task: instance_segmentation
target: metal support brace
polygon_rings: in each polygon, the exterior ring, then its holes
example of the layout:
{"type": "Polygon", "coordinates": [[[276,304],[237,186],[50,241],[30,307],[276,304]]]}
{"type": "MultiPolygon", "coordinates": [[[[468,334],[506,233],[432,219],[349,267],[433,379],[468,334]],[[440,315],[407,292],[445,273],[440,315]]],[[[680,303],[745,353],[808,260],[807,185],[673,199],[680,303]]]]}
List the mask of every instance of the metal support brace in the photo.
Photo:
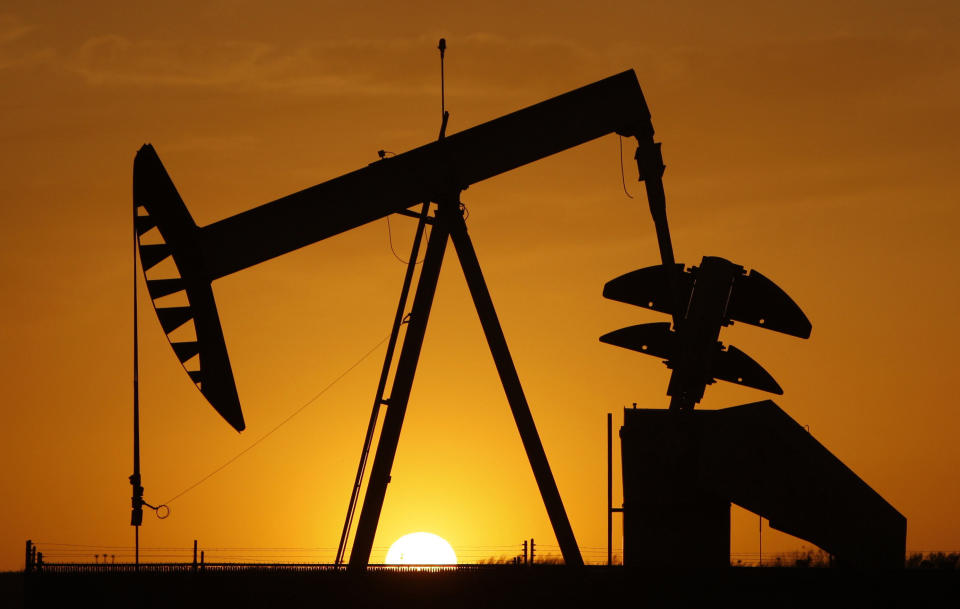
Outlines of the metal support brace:
{"type": "Polygon", "coordinates": [[[350,570],[364,570],[368,564],[376,531],[386,492],[404,418],[435,292],[449,233],[443,217],[444,211],[437,209],[438,220],[431,231],[413,302],[410,318],[403,342],[372,468],[359,519],[349,562],[350,570]]]}
{"type": "Polygon", "coordinates": [[[404,319],[406,304],[419,254],[423,235],[429,209],[429,203],[424,203],[421,210],[410,256],[405,273],[399,301],[390,335],[373,406],[365,435],[357,472],[348,507],[335,561],[336,566],[342,564],[357,502],[361,488],[363,477],[381,406],[389,405],[389,400],[384,399],[384,393],[389,374],[393,363],[395,348],[404,319]]]}
{"type": "Polygon", "coordinates": [[[464,219],[457,210],[451,210],[447,219],[450,233],[499,375],[526,452],[566,565],[573,566],[583,566],[583,561],[525,396],[479,264],[473,245],[469,237],[464,219]]]}
{"type": "Polygon", "coordinates": [[[568,566],[583,566],[583,561],[522,388],[463,218],[456,196],[439,203],[435,222],[431,232],[414,300],[410,321],[405,335],[364,500],[350,557],[349,568],[356,571],[365,569],[369,561],[392,467],[433,300],[448,236],[452,239],[514,418],[565,562],[568,566]]]}

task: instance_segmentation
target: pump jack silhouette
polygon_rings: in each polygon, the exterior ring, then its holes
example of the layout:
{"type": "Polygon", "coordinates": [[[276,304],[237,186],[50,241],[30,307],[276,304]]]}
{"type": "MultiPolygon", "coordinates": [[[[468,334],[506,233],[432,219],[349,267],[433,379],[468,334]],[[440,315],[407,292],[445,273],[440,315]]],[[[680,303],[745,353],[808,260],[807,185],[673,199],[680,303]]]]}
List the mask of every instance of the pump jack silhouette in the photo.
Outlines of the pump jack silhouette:
{"type": "MultiPolygon", "coordinates": [[[[602,340],[665,357],[673,370],[670,388],[671,412],[690,412],[714,377],[777,392],[780,388],[755,362],[737,350],[716,347],[719,328],[733,319],[804,334],[795,305],[757,272],[744,276],[741,268],[721,259],[705,259],[694,278],[675,262],[666,215],[660,144],[654,142],[650,112],[632,69],[447,137],[445,112],[439,140],[395,156],[385,156],[363,168],[200,228],[193,220],[152,145],[144,145],[135,156],[133,192],[137,237],[157,228],[162,243],[137,243],[144,272],[171,256],[178,276],[147,280],[147,287],[166,335],[191,322],[196,340],[171,341],[174,352],[199,390],[222,417],[239,432],[245,425],[211,286],[214,280],[395,213],[418,218],[418,227],[375,405],[387,407],[349,561],[350,569],[361,570],[368,564],[448,239],[452,241],[565,563],[574,567],[584,564],[513,362],[462,213],[459,194],[470,185],[611,133],[637,139],[636,161],[655,226],[662,265],[608,283],[604,295],[669,313],[674,323],[639,327],[609,334],[602,340]],[[425,224],[432,226],[388,398],[383,393],[419,250],[425,224]],[[775,313],[760,319],[750,307],[755,295],[772,295],[782,305],[783,329],[775,313]],[[189,305],[168,308],[157,300],[182,291],[189,305]]],[[[674,481],[690,490],[690,472],[684,470],[674,481]]],[[[352,516],[348,513],[341,553],[352,516]]]]}
{"type": "Polygon", "coordinates": [[[197,227],[151,144],[142,147],[134,160],[134,200],[138,235],[157,228],[164,243],[139,245],[145,272],[171,255],[179,276],[147,281],[163,330],[168,334],[192,320],[197,340],[171,342],[175,353],[210,404],[239,432],[245,426],[211,287],[211,281],[391,214],[413,215],[432,226],[389,398],[385,399],[386,412],[350,558],[350,568],[363,569],[368,562],[448,238],[452,240],[565,562],[577,566],[583,562],[505,340],[460,209],[459,193],[470,185],[610,133],[637,138],[637,161],[647,192],[662,249],[672,253],[666,219],[659,145],[654,143],[650,114],[634,72],[627,71],[401,154],[379,160],[366,167],[204,227],[197,227]],[[181,291],[187,295],[188,306],[163,307],[155,299],[181,291]],[[408,209],[431,201],[435,205],[433,215],[408,209]]]}

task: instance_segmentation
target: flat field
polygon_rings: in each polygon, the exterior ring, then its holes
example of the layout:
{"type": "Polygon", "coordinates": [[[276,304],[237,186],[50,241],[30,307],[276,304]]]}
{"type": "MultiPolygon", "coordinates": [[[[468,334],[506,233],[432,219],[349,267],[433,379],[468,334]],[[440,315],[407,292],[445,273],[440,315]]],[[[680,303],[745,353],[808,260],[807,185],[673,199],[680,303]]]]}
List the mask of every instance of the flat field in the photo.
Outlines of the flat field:
{"type": "Polygon", "coordinates": [[[102,609],[113,607],[231,607],[354,607],[425,608],[615,606],[654,607],[674,606],[805,607],[960,607],[960,571],[910,570],[883,572],[864,572],[822,568],[732,568],[720,571],[676,570],[632,570],[619,567],[592,567],[576,570],[551,565],[524,567],[498,565],[436,572],[396,571],[373,571],[362,574],[328,570],[259,569],[156,572],[89,571],[0,574],[0,606],[52,607],[93,606],[102,609]]]}

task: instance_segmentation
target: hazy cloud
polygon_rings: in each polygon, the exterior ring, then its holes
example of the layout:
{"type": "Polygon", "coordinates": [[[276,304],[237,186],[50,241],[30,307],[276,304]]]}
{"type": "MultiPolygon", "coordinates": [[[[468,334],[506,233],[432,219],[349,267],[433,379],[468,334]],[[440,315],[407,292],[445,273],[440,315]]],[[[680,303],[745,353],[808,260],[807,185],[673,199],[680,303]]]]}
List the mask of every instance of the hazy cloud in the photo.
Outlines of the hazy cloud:
{"type": "Polygon", "coordinates": [[[255,136],[244,135],[203,136],[187,135],[181,139],[172,141],[164,147],[166,153],[183,150],[192,150],[210,153],[219,153],[225,151],[249,150],[255,147],[259,141],[255,136]]]}
{"type": "MultiPolygon", "coordinates": [[[[273,90],[310,95],[436,96],[438,75],[437,39],[426,35],[387,39],[360,38],[330,39],[287,45],[250,41],[135,40],[128,37],[110,34],[89,38],[71,54],[67,67],[93,85],[126,85],[160,87],[204,87],[273,90]]],[[[521,60],[530,64],[533,73],[556,71],[556,65],[586,67],[598,53],[572,42],[558,38],[530,37],[511,39],[484,31],[457,37],[453,68],[448,54],[448,73],[470,74],[470,83],[457,81],[458,94],[490,97],[503,87],[505,78],[503,67],[521,60]]],[[[515,81],[510,88],[518,90],[515,81]]]]}
{"type": "Polygon", "coordinates": [[[75,53],[70,64],[71,69],[94,85],[109,84],[172,87],[217,87],[269,89],[315,94],[417,95],[426,93],[425,87],[415,79],[401,79],[391,74],[388,67],[358,69],[357,55],[376,53],[382,55],[415,46],[412,40],[380,41],[348,40],[340,43],[326,42],[287,47],[258,42],[238,41],[226,42],[135,40],[116,35],[107,35],[87,39],[75,53]]]}
{"type": "Polygon", "coordinates": [[[19,39],[23,37],[36,27],[24,23],[19,17],[11,14],[0,14],[0,43],[8,43],[19,39]]]}
{"type": "Polygon", "coordinates": [[[55,55],[55,49],[48,47],[32,47],[29,43],[28,36],[38,28],[26,23],[16,15],[10,14],[0,14],[0,70],[5,69],[23,67],[31,67],[51,60],[55,55]]]}
{"type": "Polygon", "coordinates": [[[923,81],[955,72],[960,65],[960,46],[954,41],[908,34],[899,37],[852,35],[840,34],[826,37],[741,44],[719,49],[702,47],[679,49],[672,53],[674,68],[704,84],[723,80],[725,88],[774,96],[829,99],[848,94],[867,96],[881,92],[885,94],[910,93],[901,89],[906,83],[923,81]]]}

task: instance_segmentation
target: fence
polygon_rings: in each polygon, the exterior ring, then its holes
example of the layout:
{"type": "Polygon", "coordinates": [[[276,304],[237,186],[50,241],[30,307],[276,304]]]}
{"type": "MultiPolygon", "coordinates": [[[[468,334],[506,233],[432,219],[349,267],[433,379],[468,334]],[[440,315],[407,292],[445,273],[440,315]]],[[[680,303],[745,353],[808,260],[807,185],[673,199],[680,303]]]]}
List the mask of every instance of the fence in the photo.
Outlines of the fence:
{"type": "MultiPolygon", "coordinates": [[[[335,565],[330,562],[334,548],[225,548],[155,547],[141,548],[139,565],[134,564],[134,549],[126,546],[102,546],[82,544],[42,543],[46,551],[39,551],[39,545],[27,540],[24,572],[40,571],[54,573],[86,572],[121,573],[137,571],[159,573],[202,571],[221,572],[250,571],[291,572],[315,572],[344,570],[346,565],[335,565]]],[[[367,570],[386,571],[476,571],[517,566],[524,566],[522,545],[468,546],[460,549],[457,565],[402,565],[370,564],[367,570]]],[[[818,548],[814,550],[761,554],[755,553],[730,553],[730,565],[736,567],[827,567],[831,565],[831,556],[818,548]]],[[[912,569],[960,569],[960,551],[910,551],[905,558],[905,567],[912,569]]],[[[536,544],[536,566],[563,565],[558,545],[536,544]]],[[[581,551],[588,567],[606,566],[606,548],[582,547],[581,551]]],[[[621,564],[622,548],[614,551],[614,565],[621,564]]]]}

